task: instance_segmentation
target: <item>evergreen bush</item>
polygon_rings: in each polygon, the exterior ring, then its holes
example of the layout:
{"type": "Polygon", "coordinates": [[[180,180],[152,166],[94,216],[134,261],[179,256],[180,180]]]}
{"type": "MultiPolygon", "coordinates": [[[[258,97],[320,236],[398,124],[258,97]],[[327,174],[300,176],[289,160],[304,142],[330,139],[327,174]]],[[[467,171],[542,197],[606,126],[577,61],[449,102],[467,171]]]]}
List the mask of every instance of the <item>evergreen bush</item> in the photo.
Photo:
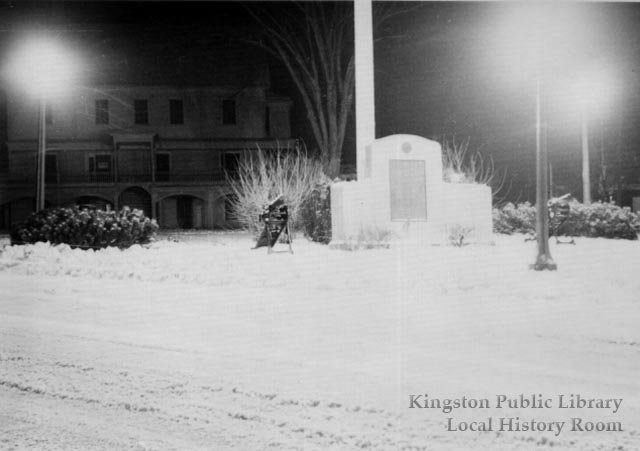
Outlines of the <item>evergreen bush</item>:
{"type": "Polygon", "coordinates": [[[508,234],[519,233],[530,234],[535,233],[535,224],[536,208],[528,202],[516,204],[508,203],[501,208],[493,208],[493,229],[495,233],[508,234]]]}
{"type": "Polygon", "coordinates": [[[569,229],[574,236],[582,236],[612,238],[628,239],[633,240],[638,239],[638,234],[640,231],[640,216],[634,213],[627,207],[620,207],[612,203],[608,203],[598,202],[586,205],[575,202],[571,204],[571,215],[572,219],[571,224],[575,226],[569,229]]]}
{"type": "Polygon", "coordinates": [[[38,242],[48,242],[52,244],[67,244],[73,248],[103,248],[111,246],[122,248],[127,248],[135,244],[145,244],[151,241],[158,229],[157,223],[144,215],[142,211],[125,207],[119,211],[107,211],[96,209],[81,209],[77,206],[69,208],[59,207],[42,210],[33,214],[24,221],[13,226],[11,232],[11,244],[28,244],[38,242]]]}
{"type": "MultiPolygon", "coordinates": [[[[612,203],[598,202],[587,205],[575,201],[569,203],[570,209],[569,217],[560,230],[562,236],[574,236],[597,237],[636,240],[640,231],[640,216],[632,211],[627,207],[621,207],[612,203]]],[[[526,202],[515,205],[510,202],[501,208],[493,208],[493,232],[506,234],[521,233],[535,234],[535,225],[536,207],[526,202]]]]}

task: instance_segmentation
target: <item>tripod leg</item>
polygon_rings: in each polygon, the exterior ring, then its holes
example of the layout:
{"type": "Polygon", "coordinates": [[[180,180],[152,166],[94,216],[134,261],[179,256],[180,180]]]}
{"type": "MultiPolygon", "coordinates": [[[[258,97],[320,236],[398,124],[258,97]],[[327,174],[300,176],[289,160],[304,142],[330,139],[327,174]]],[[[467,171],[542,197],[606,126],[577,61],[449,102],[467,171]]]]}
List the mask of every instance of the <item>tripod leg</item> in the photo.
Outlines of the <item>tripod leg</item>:
{"type": "Polygon", "coordinates": [[[268,251],[267,249],[268,254],[271,254],[272,252],[272,236],[270,228],[270,224],[267,224],[266,228],[267,238],[268,240],[267,245],[268,251]]]}
{"type": "Polygon", "coordinates": [[[287,237],[288,244],[290,253],[292,253],[293,255],[292,242],[289,228],[288,221],[287,222],[285,226],[286,228],[285,230],[287,237]]]}

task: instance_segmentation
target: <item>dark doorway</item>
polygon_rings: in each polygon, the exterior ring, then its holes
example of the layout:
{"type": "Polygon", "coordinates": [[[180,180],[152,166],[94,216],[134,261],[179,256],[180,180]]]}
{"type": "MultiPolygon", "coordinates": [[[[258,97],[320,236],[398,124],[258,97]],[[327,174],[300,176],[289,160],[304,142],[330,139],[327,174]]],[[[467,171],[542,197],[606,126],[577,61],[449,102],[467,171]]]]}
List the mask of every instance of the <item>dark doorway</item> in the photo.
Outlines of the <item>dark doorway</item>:
{"type": "Polygon", "coordinates": [[[177,216],[178,228],[189,229],[193,228],[193,197],[189,196],[177,196],[177,216]]]}

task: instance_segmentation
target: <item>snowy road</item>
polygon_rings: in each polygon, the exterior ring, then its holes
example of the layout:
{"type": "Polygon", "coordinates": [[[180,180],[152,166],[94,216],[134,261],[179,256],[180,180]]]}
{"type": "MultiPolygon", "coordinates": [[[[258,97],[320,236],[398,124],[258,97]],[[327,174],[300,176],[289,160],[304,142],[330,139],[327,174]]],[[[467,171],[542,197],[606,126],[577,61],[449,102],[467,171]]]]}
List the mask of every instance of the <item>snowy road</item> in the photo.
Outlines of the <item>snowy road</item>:
{"type": "Polygon", "coordinates": [[[295,255],[248,252],[242,239],[213,243],[166,244],[150,250],[92,254],[33,249],[26,254],[13,250],[0,253],[0,449],[166,450],[363,449],[385,450],[538,449],[613,449],[630,451],[640,448],[640,350],[637,242],[582,240],[578,245],[551,249],[560,266],[558,273],[537,274],[525,268],[531,257],[521,239],[502,238],[495,247],[396,249],[348,253],[298,241],[295,255]],[[582,394],[586,396],[623,398],[619,413],[521,409],[508,411],[459,410],[449,415],[434,409],[408,409],[410,393],[428,393],[433,397],[494,397],[499,393],[582,394]],[[621,421],[623,432],[562,433],[516,432],[449,432],[444,428],[447,416],[477,421],[492,414],[559,420],[579,415],[603,421],[621,421]]]}

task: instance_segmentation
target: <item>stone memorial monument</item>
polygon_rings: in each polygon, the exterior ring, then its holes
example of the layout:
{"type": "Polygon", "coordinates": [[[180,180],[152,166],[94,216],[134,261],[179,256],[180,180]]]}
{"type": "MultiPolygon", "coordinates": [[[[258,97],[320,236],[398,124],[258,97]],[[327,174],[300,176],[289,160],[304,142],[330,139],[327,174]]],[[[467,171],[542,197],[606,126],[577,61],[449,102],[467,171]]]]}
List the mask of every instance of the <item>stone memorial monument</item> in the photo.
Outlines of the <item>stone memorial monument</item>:
{"type": "Polygon", "coordinates": [[[375,141],[365,148],[362,177],[358,182],[336,182],[331,187],[332,244],[341,244],[376,231],[383,231],[390,236],[399,239],[409,239],[418,243],[433,244],[445,244],[451,242],[455,234],[464,233],[464,243],[490,243],[492,239],[492,222],[491,189],[486,185],[462,183],[447,183],[443,181],[442,152],[440,143],[412,135],[392,135],[375,141]]]}
{"type": "Polygon", "coordinates": [[[372,0],[356,0],[354,5],[355,57],[356,155],[358,181],[333,183],[331,187],[332,245],[339,246],[367,236],[386,236],[410,240],[416,243],[445,244],[455,241],[461,244],[460,235],[464,235],[463,242],[488,243],[492,241],[492,218],[491,191],[488,186],[475,184],[447,183],[443,182],[442,151],[439,143],[411,135],[394,135],[375,140],[374,63],[372,17],[372,0]]]}

